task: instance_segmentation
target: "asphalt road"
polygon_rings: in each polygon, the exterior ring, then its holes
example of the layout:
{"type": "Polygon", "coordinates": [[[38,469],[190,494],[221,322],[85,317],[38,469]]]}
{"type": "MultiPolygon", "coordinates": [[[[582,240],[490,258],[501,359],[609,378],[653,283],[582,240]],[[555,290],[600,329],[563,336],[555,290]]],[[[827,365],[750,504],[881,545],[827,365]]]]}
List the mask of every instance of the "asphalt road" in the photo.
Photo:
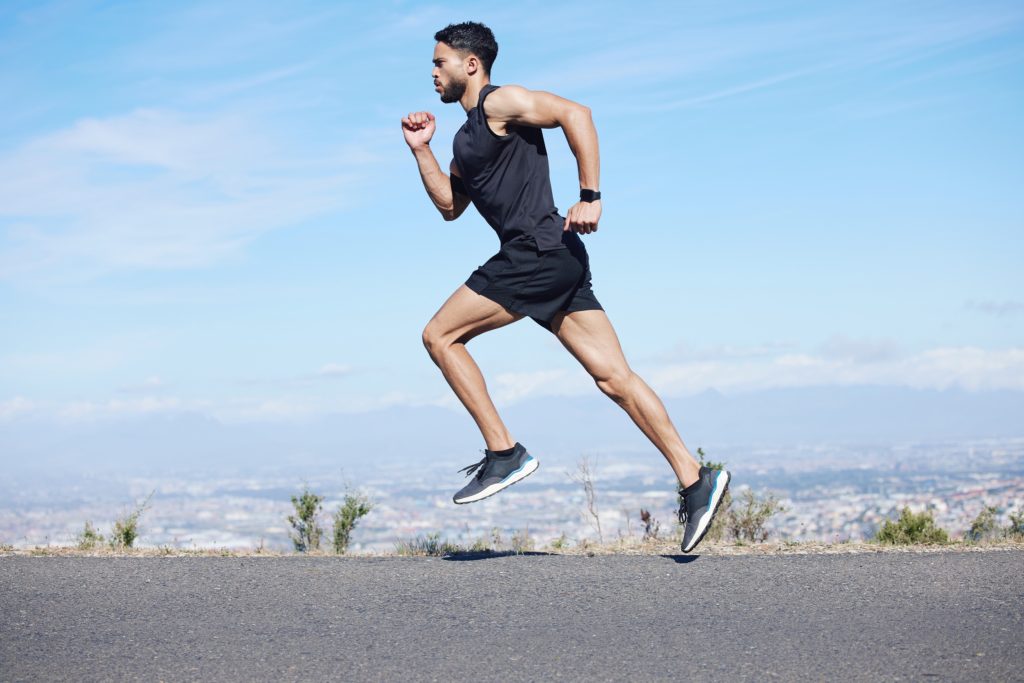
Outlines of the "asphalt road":
{"type": "Polygon", "coordinates": [[[966,553],[750,556],[500,556],[481,559],[250,557],[0,557],[0,680],[38,680],[500,680],[915,680],[1024,681],[1024,550],[966,553]]]}

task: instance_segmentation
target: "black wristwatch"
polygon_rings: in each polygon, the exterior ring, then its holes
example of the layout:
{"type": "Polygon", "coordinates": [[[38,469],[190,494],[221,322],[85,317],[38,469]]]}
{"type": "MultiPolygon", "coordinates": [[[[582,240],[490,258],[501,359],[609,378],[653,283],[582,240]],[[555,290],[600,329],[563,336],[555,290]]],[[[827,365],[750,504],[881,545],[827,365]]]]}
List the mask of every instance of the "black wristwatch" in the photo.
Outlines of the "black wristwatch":
{"type": "Polygon", "coordinates": [[[580,189],[580,201],[585,202],[590,202],[601,199],[601,195],[600,191],[593,190],[589,189],[580,189]]]}

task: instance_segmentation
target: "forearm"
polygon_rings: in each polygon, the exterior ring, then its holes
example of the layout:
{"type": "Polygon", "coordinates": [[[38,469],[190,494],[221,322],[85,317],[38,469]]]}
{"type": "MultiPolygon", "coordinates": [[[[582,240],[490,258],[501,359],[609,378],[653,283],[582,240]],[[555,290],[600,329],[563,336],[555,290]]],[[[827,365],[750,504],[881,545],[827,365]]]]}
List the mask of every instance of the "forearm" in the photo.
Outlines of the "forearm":
{"type": "Polygon", "coordinates": [[[580,188],[586,188],[596,190],[600,190],[599,179],[599,151],[597,133],[591,115],[590,108],[581,107],[572,111],[561,124],[569,146],[577,160],[580,184],[580,188]]]}
{"type": "Polygon", "coordinates": [[[422,181],[429,197],[439,211],[446,219],[453,213],[454,203],[449,177],[443,173],[429,145],[423,145],[411,150],[417,162],[422,181]]]}

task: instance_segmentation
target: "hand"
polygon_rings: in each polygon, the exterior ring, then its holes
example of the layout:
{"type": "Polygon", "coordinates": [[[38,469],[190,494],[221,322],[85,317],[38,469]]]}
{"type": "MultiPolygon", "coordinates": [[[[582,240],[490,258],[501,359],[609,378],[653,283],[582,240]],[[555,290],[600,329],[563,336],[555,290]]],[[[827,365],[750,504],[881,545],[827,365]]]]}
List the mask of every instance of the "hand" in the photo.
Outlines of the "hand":
{"type": "Polygon", "coordinates": [[[401,119],[402,127],[405,140],[411,149],[415,149],[419,147],[427,145],[431,139],[435,131],[435,119],[434,115],[428,112],[411,112],[408,116],[401,119]]]}
{"type": "Polygon", "coordinates": [[[581,201],[574,204],[568,211],[563,230],[563,232],[571,230],[579,233],[588,234],[596,231],[598,227],[598,223],[601,213],[601,200],[596,200],[592,202],[585,202],[581,201]]]}

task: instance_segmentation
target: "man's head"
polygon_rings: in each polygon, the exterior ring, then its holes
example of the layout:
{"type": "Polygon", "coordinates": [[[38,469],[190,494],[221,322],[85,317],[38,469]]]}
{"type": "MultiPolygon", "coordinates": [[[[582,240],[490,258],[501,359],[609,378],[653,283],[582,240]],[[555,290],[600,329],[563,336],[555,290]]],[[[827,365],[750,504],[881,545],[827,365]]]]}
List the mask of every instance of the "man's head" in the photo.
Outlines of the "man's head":
{"type": "Polygon", "coordinates": [[[442,102],[448,103],[459,101],[465,92],[467,85],[472,78],[489,80],[490,69],[497,55],[498,46],[491,30],[483,24],[475,22],[464,22],[449,25],[435,34],[434,68],[432,74],[436,87],[440,93],[442,102]]]}

